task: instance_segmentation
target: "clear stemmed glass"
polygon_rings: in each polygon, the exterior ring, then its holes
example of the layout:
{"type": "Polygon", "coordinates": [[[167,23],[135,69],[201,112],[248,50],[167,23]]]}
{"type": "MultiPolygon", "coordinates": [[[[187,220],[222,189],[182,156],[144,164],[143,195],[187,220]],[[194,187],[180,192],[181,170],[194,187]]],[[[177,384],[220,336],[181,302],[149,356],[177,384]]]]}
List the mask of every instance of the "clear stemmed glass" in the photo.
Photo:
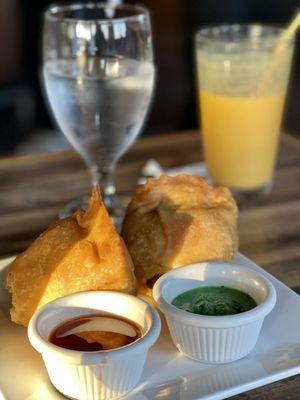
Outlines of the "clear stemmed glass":
{"type": "MultiPolygon", "coordinates": [[[[45,12],[43,35],[43,77],[45,90],[51,110],[58,125],[72,145],[83,158],[91,171],[93,185],[99,182],[104,202],[117,223],[122,214],[112,177],[112,173],[119,159],[134,142],[141,130],[150,106],[155,77],[153,58],[151,28],[149,14],[145,8],[138,6],[97,3],[78,3],[69,5],[52,5],[45,12]]],[[[73,212],[76,208],[85,206],[83,199],[68,204],[61,214],[65,216],[73,212]]]]}

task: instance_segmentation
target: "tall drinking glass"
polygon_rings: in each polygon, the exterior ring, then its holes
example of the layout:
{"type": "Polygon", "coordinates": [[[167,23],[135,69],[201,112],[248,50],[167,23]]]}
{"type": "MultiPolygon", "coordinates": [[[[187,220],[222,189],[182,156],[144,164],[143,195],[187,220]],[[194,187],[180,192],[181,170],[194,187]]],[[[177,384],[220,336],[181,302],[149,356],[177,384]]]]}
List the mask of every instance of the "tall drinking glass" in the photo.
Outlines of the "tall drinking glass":
{"type": "Polygon", "coordinates": [[[282,30],[278,28],[258,25],[225,25],[199,30],[196,36],[196,46],[197,68],[199,87],[199,100],[205,161],[207,165],[209,175],[215,183],[228,186],[236,193],[238,199],[255,199],[269,192],[271,187],[278,146],[280,128],[284,107],[287,86],[293,50],[293,42],[289,43],[278,53],[274,51],[276,42],[282,30]]]}
{"type": "MultiPolygon", "coordinates": [[[[148,11],[142,7],[127,5],[117,5],[87,2],[68,5],[52,5],[45,11],[43,35],[43,72],[44,84],[50,107],[57,123],[61,130],[90,168],[93,184],[99,183],[104,201],[112,216],[118,221],[121,215],[121,211],[112,177],[112,173],[119,159],[133,143],[140,132],[148,112],[153,91],[155,71],[153,61],[151,27],[148,11]]],[[[62,215],[67,215],[83,205],[81,199],[67,206],[62,215]]]]}

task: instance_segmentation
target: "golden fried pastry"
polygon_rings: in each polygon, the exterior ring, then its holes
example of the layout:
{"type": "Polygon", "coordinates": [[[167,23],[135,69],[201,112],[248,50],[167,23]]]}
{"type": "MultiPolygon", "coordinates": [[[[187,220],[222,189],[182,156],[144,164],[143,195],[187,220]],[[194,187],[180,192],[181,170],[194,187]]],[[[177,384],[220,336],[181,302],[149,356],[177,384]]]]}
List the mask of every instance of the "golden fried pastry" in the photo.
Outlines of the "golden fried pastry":
{"type": "Polygon", "coordinates": [[[26,326],[34,312],[43,305],[59,297],[77,292],[89,290],[112,290],[132,293],[136,293],[136,281],[133,271],[133,264],[122,238],[118,235],[103,203],[98,188],[94,187],[88,210],[78,210],[73,216],[57,221],[38,237],[32,245],[15,259],[9,269],[7,277],[7,288],[12,294],[11,318],[15,322],[26,326]]]}
{"type": "Polygon", "coordinates": [[[157,278],[169,270],[186,264],[204,261],[215,260],[232,261],[238,247],[237,219],[238,213],[237,206],[228,189],[223,187],[213,188],[203,178],[184,174],[172,177],[164,175],[157,179],[149,179],[145,185],[139,185],[127,209],[122,229],[122,235],[132,257],[139,286],[139,291],[147,294],[157,278]]]}

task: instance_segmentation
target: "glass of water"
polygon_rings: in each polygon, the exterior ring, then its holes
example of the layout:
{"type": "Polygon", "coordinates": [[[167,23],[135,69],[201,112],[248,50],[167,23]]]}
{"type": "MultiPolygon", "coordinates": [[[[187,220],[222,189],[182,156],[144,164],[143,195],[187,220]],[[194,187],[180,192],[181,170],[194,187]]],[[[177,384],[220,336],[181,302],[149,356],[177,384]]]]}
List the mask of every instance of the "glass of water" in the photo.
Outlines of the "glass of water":
{"type": "MultiPolygon", "coordinates": [[[[83,158],[90,169],[93,185],[99,183],[102,191],[103,200],[111,215],[118,224],[122,216],[122,208],[116,196],[116,191],[112,178],[112,174],[119,159],[133,143],[142,129],[150,106],[155,77],[155,69],[153,63],[152,38],[149,14],[145,8],[138,6],[88,2],[68,5],[52,5],[45,12],[43,35],[43,77],[45,90],[52,113],[59,127],[72,145],[83,158]]],[[[84,199],[78,199],[66,206],[60,216],[68,215],[80,207],[85,208],[84,199]]]]}

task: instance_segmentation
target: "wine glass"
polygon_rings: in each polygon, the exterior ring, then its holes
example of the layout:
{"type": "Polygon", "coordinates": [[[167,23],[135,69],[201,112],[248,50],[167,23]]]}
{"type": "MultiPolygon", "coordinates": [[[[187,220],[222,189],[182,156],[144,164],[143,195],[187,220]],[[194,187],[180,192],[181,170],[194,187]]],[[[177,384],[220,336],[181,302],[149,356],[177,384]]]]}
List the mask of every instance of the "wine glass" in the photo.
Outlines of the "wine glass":
{"type": "MultiPolygon", "coordinates": [[[[122,216],[122,209],[118,200],[112,174],[119,159],[134,142],[141,130],[150,107],[155,77],[155,69],[153,63],[151,25],[148,11],[143,7],[123,4],[95,3],[77,3],[69,5],[51,5],[45,12],[43,34],[43,81],[51,111],[60,129],[87,164],[91,172],[93,185],[99,183],[102,191],[103,200],[111,215],[118,224],[122,216]]],[[[72,202],[63,209],[60,216],[67,216],[80,207],[85,208],[86,204],[82,198],[72,202]]]]}

